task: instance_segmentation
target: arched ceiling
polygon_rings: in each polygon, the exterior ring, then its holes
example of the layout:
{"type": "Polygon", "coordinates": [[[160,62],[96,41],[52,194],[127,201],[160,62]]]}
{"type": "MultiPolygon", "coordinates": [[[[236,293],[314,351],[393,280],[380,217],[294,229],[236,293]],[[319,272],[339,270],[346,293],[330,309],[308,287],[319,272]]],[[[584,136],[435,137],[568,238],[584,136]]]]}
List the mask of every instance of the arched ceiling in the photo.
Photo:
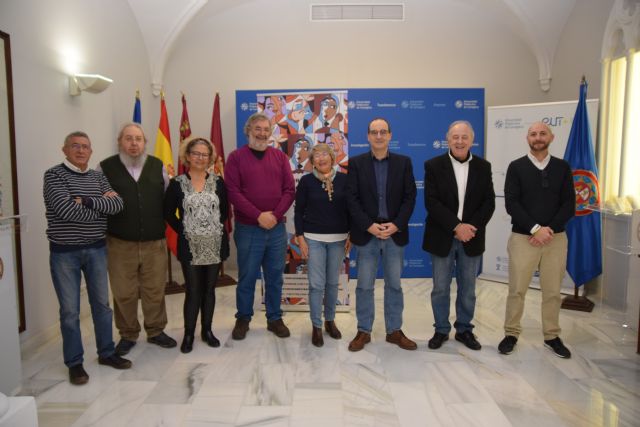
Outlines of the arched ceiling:
{"type": "MultiPolygon", "coordinates": [[[[564,28],[575,4],[575,0],[474,0],[490,8],[503,19],[517,36],[523,39],[538,63],[540,89],[546,92],[550,89],[552,74],[552,67],[556,49],[564,28]]],[[[254,0],[172,0],[127,0],[138,23],[148,53],[154,95],[159,95],[163,84],[164,68],[171,54],[172,46],[182,31],[197,14],[206,6],[206,13],[214,15],[228,9],[254,0]]],[[[319,0],[314,3],[353,3],[353,0],[331,0],[330,2],[319,0]]],[[[423,0],[404,0],[405,4],[423,0]]]]}

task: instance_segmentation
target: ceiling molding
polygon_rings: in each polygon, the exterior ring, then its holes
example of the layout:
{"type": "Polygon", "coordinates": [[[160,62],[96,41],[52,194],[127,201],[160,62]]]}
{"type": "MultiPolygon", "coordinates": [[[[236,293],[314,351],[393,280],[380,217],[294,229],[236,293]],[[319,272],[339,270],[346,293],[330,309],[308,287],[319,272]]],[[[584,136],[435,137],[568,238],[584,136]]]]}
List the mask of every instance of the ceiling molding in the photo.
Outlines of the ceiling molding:
{"type": "Polygon", "coordinates": [[[616,0],[613,6],[608,20],[603,39],[603,44],[601,52],[601,60],[608,60],[627,55],[628,54],[640,50],[640,0],[616,0]]]}
{"type": "MultiPolygon", "coordinates": [[[[559,40],[577,0],[475,0],[488,6],[496,6],[496,10],[502,9],[513,32],[523,39],[536,59],[539,73],[538,82],[542,91],[548,91],[551,86],[553,62],[559,40]]],[[[153,94],[158,96],[163,86],[164,70],[174,43],[186,26],[209,0],[127,0],[137,21],[147,50],[151,72],[153,94]]],[[[638,46],[640,39],[637,22],[639,18],[640,0],[617,0],[616,5],[626,12],[619,16],[627,16],[636,25],[625,32],[625,38],[629,38],[628,45],[638,46]],[[629,15],[630,8],[636,11],[629,15]]],[[[218,13],[225,9],[236,6],[240,3],[248,3],[254,0],[217,0],[209,5],[208,12],[218,13]]],[[[618,20],[612,24],[614,34],[622,21],[618,20]]],[[[603,57],[606,48],[603,44],[603,57]]],[[[340,4],[337,0],[333,3],[340,4]]]]}
{"type": "Polygon", "coordinates": [[[505,4],[518,19],[519,28],[513,30],[518,32],[531,49],[538,63],[539,77],[539,84],[542,91],[546,92],[550,90],[552,75],[552,67],[558,43],[575,4],[575,0],[502,0],[505,4]]]}
{"type": "Polygon", "coordinates": [[[151,88],[154,96],[159,96],[163,87],[163,80],[165,67],[175,41],[189,22],[209,0],[184,0],[180,1],[168,0],[128,0],[129,4],[138,23],[147,52],[151,71],[151,88]]]}

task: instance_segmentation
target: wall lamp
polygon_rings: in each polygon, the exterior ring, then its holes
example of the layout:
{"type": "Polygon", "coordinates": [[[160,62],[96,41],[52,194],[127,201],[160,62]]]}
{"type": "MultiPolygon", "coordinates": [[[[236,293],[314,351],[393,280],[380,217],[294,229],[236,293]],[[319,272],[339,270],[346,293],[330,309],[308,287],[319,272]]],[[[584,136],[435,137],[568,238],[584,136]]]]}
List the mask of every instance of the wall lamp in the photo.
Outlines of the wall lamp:
{"type": "Polygon", "coordinates": [[[80,95],[82,91],[85,91],[93,93],[98,93],[102,92],[110,86],[113,80],[98,74],[76,74],[69,77],[69,92],[71,96],[76,96],[80,95]]]}

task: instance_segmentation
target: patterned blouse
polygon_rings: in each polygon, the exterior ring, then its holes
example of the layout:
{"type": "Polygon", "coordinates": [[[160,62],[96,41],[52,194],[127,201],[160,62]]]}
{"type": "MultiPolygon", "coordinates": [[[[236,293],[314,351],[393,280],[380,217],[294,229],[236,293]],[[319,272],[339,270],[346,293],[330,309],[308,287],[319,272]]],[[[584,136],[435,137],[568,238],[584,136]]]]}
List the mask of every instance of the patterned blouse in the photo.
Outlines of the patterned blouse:
{"type": "Polygon", "coordinates": [[[220,222],[220,202],[216,192],[216,184],[217,176],[211,174],[207,177],[203,190],[199,192],[194,189],[190,179],[185,175],[181,175],[175,178],[179,183],[184,196],[183,203],[184,215],[182,219],[185,237],[188,242],[192,256],[191,265],[205,265],[221,263],[220,252],[223,230],[223,226],[220,222]]]}

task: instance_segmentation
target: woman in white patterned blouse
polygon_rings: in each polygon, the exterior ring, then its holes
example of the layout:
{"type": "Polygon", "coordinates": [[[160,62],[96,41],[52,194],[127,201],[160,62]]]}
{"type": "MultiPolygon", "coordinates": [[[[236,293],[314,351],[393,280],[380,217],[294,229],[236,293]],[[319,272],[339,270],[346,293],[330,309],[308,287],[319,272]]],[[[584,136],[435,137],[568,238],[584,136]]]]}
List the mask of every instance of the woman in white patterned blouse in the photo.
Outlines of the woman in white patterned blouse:
{"type": "Polygon", "coordinates": [[[220,343],[212,331],[212,322],[215,303],[215,287],[221,263],[229,254],[228,238],[224,228],[224,223],[227,218],[228,208],[226,192],[222,178],[207,171],[214,163],[217,155],[213,146],[206,138],[187,138],[180,147],[180,160],[188,167],[188,171],[172,179],[165,195],[164,208],[164,217],[167,222],[178,234],[178,258],[181,263],[186,287],[184,306],[184,337],[180,348],[183,353],[188,353],[192,350],[197,319],[199,312],[201,313],[201,337],[210,347],[219,347],[220,343]]]}

